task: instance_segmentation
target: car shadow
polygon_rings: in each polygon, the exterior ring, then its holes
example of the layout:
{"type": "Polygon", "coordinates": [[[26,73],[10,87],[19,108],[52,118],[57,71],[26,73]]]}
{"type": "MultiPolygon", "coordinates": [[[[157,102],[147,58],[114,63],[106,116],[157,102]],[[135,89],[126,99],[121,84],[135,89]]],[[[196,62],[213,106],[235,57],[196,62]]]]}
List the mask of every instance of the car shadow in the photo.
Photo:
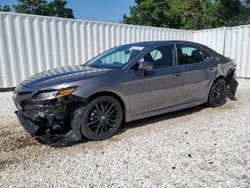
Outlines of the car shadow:
{"type": "MultiPolygon", "coordinates": [[[[145,126],[149,124],[156,123],[162,121],[164,121],[170,119],[186,116],[200,111],[209,107],[208,106],[207,104],[203,104],[198,106],[182,110],[172,112],[160,115],[150,117],[138,120],[132,121],[133,122],[124,123],[117,133],[117,135],[122,134],[128,130],[131,129],[140,127],[145,126]]],[[[59,148],[69,147],[75,145],[86,143],[90,141],[90,142],[92,141],[84,137],[83,139],[79,141],[61,144],[55,145],[51,145],[52,147],[59,148]]]]}
{"type": "Polygon", "coordinates": [[[141,127],[146,125],[156,123],[162,121],[169,120],[167,119],[172,119],[189,115],[200,111],[204,109],[209,108],[207,104],[201,104],[201,105],[194,107],[189,108],[177,111],[171,112],[164,114],[159,115],[146,118],[138,120],[137,120],[123,124],[123,125],[120,130],[117,134],[120,134],[124,132],[129,129],[141,127]]]}

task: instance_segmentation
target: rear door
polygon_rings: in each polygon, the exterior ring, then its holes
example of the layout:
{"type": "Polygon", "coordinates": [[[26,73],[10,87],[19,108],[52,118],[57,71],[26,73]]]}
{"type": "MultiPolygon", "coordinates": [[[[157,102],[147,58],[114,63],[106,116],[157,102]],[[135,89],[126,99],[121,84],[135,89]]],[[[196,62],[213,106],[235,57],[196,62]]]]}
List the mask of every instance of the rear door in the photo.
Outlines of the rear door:
{"type": "Polygon", "coordinates": [[[190,44],[177,44],[178,61],[178,65],[180,65],[183,67],[183,71],[184,87],[183,86],[184,98],[185,102],[192,102],[207,98],[208,88],[209,84],[209,80],[207,75],[207,71],[212,71],[213,64],[213,60],[209,54],[203,51],[199,46],[190,44]]]}
{"type": "Polygon", "coordinates": [[[164,45],[154,49],[148,53],[137,63],[127,72],[127,77],[128,81],[126,87],[129,94],[130,104],[130,114],[132,115],[160,109],[178,104],[182,102],[183,92],[183,86],[182,67],[175,67],[176,61],[177,60],[176,55],[175,45],[164,45]],[[153,63],[153,70],[148,72],[143,76],[138,74],[137,71],[138,64],[144,61],[149,61],[153,63]]]}

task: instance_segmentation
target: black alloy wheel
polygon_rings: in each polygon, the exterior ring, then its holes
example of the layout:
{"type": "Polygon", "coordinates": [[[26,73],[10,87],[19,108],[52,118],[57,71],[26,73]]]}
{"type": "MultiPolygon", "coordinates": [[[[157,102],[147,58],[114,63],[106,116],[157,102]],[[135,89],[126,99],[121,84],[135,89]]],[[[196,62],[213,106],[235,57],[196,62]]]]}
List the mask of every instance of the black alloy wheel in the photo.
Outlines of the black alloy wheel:
{"type": "Polygon", "coordinates": [[[222,79],[218,79],[213,85],[210,92],[209,99],[209,105],[213,107],[218,107],[222,105],[226,102],[227,93],[228,93],[226,82],[222,79]]]}
{"type": "Polygon", "coordinates": [[[109,96],[102,96],[96,98],[89,103],[85,108],[83,112],[82,120],[82,124],[81,127],[83,135],[92,140],[99,140],[106,139],[114,135],[118,130],[122,122],[123,112],[122,113],[122,108],[119,102],[116,98],[109,96]]]}

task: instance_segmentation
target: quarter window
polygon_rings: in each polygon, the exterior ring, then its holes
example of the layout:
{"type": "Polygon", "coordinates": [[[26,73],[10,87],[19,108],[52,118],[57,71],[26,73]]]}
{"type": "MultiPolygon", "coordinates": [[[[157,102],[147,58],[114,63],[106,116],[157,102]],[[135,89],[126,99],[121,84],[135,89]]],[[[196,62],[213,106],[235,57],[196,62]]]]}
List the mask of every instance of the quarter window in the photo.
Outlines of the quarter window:
{"type": "Polygon", "coordinates": [[[157,49],[154,50],[150,52],[150,53],[153,58],[154,61],[158,60],[162,58],[162,53],[157,49]]]}
{"type": "Polygon", "coordinates": [[[204,50],[202,50],[204,60],[209,60],[211,57],[211,55],[207,52],[204,50]]]}

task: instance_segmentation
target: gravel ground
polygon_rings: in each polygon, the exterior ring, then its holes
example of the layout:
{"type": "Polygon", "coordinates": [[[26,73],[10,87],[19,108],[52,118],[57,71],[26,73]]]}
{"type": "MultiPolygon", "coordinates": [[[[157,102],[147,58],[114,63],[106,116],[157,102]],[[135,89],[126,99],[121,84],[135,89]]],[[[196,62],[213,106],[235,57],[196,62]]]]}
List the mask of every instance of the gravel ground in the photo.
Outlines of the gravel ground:
{"type": "Polygon", "coordinates": [[[250,80],[238,79],[240,83],[237,95],[238,101],[228,101],[224,106],[214,109],[204,105],[194,108],[129,123],[124,126],[120,133],[108,140],[95,142],[84,141],[71,147],[55,148],[39,144],[25,132],[19,124],[14,114],[15,108],[11,99],[12,92],[0,92],[0,102],[1,106],[0,113],[0,187],[250,187],[250,80]]]}

